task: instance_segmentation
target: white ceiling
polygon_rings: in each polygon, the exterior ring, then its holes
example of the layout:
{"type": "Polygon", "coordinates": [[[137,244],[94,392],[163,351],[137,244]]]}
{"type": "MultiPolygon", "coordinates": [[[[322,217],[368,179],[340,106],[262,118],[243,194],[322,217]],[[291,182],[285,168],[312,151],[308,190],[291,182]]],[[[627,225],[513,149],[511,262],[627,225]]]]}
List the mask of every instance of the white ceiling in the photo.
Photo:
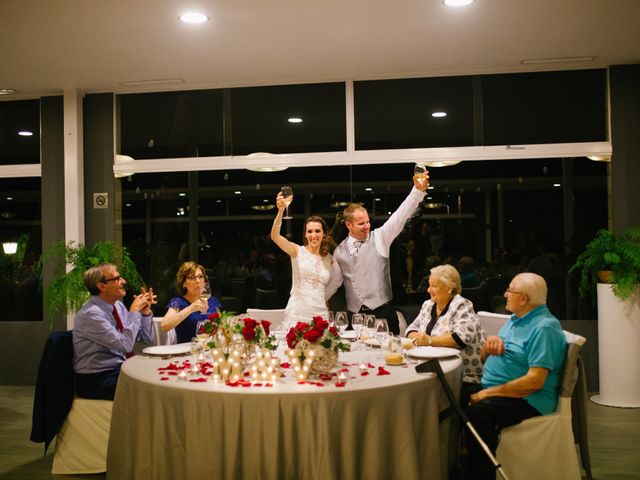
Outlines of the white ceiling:
{"type": "Polygon", "coordinates": [[[600,67],[615,64],[640,63],[640,0],[478,0],[469,7],[453,9],[443,6],[442,0],[0,0],[0,88],[13,88],[20,92],[5,99],[60,93],[65,88],[76,88],[85,92],[160,90],[381,78],[600,67]],[[205,12],[211,19],[204,25],[186,25],[176,18],[191,7],[205,12]],[[523,66],[522,59],[594,56],[596,60],[584,62],[558,62],[523,66]],[[183,83],[139,87],[123,86],[121,82],[183,78],[183,83]]]}

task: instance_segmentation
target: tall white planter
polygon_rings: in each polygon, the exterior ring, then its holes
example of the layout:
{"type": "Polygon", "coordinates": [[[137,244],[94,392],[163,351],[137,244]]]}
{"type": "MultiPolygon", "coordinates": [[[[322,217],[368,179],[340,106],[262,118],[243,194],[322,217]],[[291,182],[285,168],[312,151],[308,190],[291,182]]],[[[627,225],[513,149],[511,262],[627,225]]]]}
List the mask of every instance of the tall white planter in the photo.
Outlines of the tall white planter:
{"type": "Polygon", "coordinates": [[[592,397],[593,401],[599,404],[610,406],[632,408],[640,407],[640,305],[618,299],[613,292],[612,285],[599,283],[597,287],[598,313],[599,378],[600,390],[599,394],[592,397]]]}

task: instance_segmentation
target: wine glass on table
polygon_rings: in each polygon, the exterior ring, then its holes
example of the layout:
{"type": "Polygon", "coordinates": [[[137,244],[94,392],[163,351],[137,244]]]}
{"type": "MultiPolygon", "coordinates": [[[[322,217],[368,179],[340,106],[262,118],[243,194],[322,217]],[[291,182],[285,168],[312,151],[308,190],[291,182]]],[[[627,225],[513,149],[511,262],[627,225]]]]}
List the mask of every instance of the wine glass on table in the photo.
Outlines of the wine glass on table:
{"type": "Polygon", "coordinates": [[[361,340],[361,336],[364,326],[364,318],[363,314],[359,313],[354,313],[351,320],[353,329],[356,333],[356,340],[358,344],[361,340]]]}
{"type": "Polygon", "coordinates": [[[205,324],[209,321],[207,320],[202,320],[197,323],[196,328],[196,337],[201,344],[202,345],[202,349],[204,349],[209,337],[209,335],[206,331],[205,324]]]}
{"type": "Polygon", "coordinates": [[[348,326],[348,320],[347,313],[343,311],[338,311],[337,313],[336,311],[334,318],[336,327],[340,333],[341,337],[343,335],[346,330],[348,326]]]}
{"type": "Polygon", "coordinates": [[[387,320],[382,318],[376,318],[375,323],[374,330],[374,334],[376,339],[380,346],[381,352],[387,344],[389,339],[389,329],[387,320]]]}
{"type": "Polygon", "coordinates": [[[290,219],[294,218],[289,214],[289,206],[292,202],[293,198],[292,188],[289,186],[283,186],[281,187],[281,191],[283,198],[283,199],[285,206],[285,214],[282,219],[290,219]]]}
{"type": "Polygon", "coordinates": [[[425,165],[421,163],[416,163],[414,167],[414,175],[419,183],[423,186],[427,183],[428,179],[427,170],[425,165]]]}
{"type": "Polygon", "coordinates": [[[375,333],[376,319],[375,315],[371,314],[364,315],[364,329],[363,329],[366,333],[367,338],[366,343],[373,347],[375,343],[375,333]]]}

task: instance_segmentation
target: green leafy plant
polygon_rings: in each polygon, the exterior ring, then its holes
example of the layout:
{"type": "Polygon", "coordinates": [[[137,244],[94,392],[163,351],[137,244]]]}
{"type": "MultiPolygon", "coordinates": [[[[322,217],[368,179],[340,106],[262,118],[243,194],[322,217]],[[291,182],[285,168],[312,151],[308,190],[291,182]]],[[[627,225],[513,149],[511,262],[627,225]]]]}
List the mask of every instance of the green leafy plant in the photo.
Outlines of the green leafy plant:
{"type": "Polygon", "coordinates": [[[581,295],[586,296],[595,292],[599,272],[606,271],[612,272],[609,282],[613,284],[614,295],[623,300],[632,299],[638,300],[640,296],[640,245],[640,228],[631,228],[622,233],[615,233],[608,230],[600,230],[595,237],[578,257],[575,264],[571,267],[570,272],[579,271],[581,276],[579,290],[581,295]]]}
{"type": "Polygon", "coordinates": [[[50,285],[45,289],[45,302],[50,323],[52,326],[56,314],[66,315],[77,312],[89,298],[89,293],[84,285],[83,278],[84,272],[91,267],[105,263],[112,263],[118,266],[119,273],[127,280],[127,291],[137,293],[144,283],[126,248],[118,246],[111,242],[99,242],[90,247],[74,242],[64,243],[64,241],[57,241],[44,251],[38,263],[39,271],[46,265],[53,265],[53,279],[50,285]],[[71,269],[66,271],[67,264],[71,269]]]}

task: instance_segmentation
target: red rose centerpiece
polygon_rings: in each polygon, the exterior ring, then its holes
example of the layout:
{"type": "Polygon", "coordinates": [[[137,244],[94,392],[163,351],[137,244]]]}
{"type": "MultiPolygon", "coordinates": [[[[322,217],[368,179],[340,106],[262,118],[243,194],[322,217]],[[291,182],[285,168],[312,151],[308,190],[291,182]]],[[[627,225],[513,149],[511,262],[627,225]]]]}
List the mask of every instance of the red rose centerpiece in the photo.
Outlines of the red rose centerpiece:
{"type": "Polygon", "coordinates": [[[286,337],[287,343],[290,349],[288,355],[294,368],[294,373],[299,381],[304,381],[308,374],[317,375],[326,373],[334,367],[337,362],[339,351],[350,351],[350,346],[340,341],[339,331],[334,327],[329,327],[329,322],[319,316],[314,316],[311,323],[299,322],[290,329],[286,337]]]}

